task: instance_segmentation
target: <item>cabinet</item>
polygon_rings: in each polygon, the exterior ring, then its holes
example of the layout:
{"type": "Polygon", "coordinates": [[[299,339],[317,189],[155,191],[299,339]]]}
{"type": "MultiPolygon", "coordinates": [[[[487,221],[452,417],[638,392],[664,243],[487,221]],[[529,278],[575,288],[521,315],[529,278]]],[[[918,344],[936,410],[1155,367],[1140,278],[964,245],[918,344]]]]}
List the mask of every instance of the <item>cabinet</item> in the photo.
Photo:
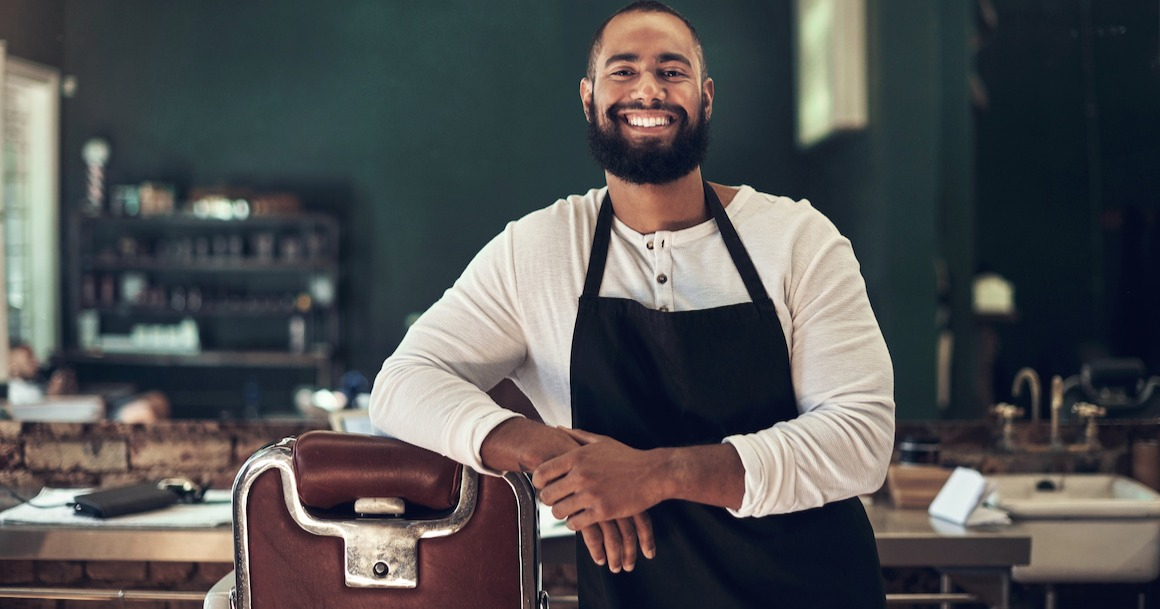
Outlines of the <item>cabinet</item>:
{"type": "MultiPolygon", "coordinates": [[[[291,409],[289,394],[294,383],[330,387],[339,371],[339,226],[335,218],[315,212],[227,219],[212,219],[179,214],[127,217],[74,215],[70,220],[72,263],[69,281],[72,339],[65,358],[77,367],[133,368],[135,376],[150,375],[149,367],[211,369],[216,373],[200,383],[238,384],[231,398],[251,400],[254,380],[229,381],[251,370],[265,370],[263,384],[279,386],[279,409],[291,409]],[[271,377],[275,369],[289,373],[271,377]]],[[[221,401],[210,386],[203,390],[170,388],[190,401],[221,401]]],[[[88,375],[99,380],[125,380],[108,370],[88,375]]]]}

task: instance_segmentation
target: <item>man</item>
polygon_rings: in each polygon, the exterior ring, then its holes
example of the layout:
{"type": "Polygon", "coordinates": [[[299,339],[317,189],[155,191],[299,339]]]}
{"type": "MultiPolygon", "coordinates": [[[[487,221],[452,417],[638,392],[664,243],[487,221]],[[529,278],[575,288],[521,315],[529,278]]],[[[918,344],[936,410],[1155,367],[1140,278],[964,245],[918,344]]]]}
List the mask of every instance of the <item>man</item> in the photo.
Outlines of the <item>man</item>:
{"type": "MultiPolygon", "coordinates": [[[[9,350],[9,363],[8,400],[13,404],[31,404],[44,402],[47,396],[62,396],[77,395],[79,390],[76,372],[70,367],[53,364],[42,365],[31,346],[25,343],[13,343],[9,350]]],[[[111,414],[109,418],[118,422],[136,424],[150,424],[169,417],[171,409],[168,398],[161,392],[154,390],[139,394],[105,397],[105,404],[111,414]]]]}
{"type": "Polygon", "coordinates": [[[649,2],[630,5],[612,16],[596,34],[580,90],[592,152],[606,170],[607,187],[559,201],[514,223],[483,249],[452,288],[412,328],[376,378],[371,407],[373,421],[387,432],[485,471],[529,471],[544,503],[582,535],[591,557],[578,556],[581,607],[876,607],[885,604],[873,535],[857,495],[876,490],[883,481],[893,442],[893,381],[890,361],[848,241],[809,204],[703,181],[701,171],[714,92],[696,31],[670,7],[649,2]],[[542,425],[500,407],[482,391],[507,377],[515,381],[546,423],[542,425]]]}

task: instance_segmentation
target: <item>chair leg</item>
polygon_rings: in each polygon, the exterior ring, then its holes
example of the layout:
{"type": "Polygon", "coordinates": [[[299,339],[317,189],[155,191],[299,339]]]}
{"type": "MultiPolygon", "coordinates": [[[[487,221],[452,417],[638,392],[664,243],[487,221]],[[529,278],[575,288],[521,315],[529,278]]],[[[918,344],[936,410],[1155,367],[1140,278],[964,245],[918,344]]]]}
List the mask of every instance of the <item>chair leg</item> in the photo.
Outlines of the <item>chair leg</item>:
{"type": "Polygon", "coordinates": [[[1045,584],[1045,609],[1056,609],[1057,598],[1056,597],[1056,590],[1054,584],[1047,583],[1049,584],[1045,584]]]}

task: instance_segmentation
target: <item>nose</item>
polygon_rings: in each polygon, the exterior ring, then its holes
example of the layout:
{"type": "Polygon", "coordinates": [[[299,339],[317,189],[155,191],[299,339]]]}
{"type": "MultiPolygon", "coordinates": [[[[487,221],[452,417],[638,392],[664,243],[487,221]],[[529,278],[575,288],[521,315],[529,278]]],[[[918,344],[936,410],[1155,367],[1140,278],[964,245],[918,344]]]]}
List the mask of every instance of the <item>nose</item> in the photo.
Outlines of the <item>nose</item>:
{"type": "Polygon", "coordinates": [[[667,95],[667,91],[656,75],[651,72],[643,72],[637,82],[637,86],[634,92],[634,99],[638,100],[645,103],[651,103],[657,101],[663,101],[667,95]]]}

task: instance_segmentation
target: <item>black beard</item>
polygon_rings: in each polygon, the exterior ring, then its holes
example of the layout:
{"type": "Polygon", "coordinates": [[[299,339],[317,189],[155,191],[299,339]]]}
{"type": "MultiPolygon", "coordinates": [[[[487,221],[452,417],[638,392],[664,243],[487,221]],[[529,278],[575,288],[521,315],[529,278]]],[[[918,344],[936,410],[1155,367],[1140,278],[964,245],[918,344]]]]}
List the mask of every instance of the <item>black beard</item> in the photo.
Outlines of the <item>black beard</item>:
{"type": "Polygon", "coordinates": [[[599,126],[594,101],[589,101],[588,145],[591,154],[604,169],[616,177],[633,184],[667,184],[685,176],[701,165],[709,145],[709,124],[706,107],[702,104],[697,122],[690,125],[687,112],[678,106],[658,105],[648,108],[640,104],[616,104],[607,109],[608,129],[603,129],[599,126]],[[671,144],[652,142],[637,145],[630,142],[620,134],[619,127],[621,120],[619,113],[626,109],[663,109],[678,115],[679,129],[671,144]]]}

